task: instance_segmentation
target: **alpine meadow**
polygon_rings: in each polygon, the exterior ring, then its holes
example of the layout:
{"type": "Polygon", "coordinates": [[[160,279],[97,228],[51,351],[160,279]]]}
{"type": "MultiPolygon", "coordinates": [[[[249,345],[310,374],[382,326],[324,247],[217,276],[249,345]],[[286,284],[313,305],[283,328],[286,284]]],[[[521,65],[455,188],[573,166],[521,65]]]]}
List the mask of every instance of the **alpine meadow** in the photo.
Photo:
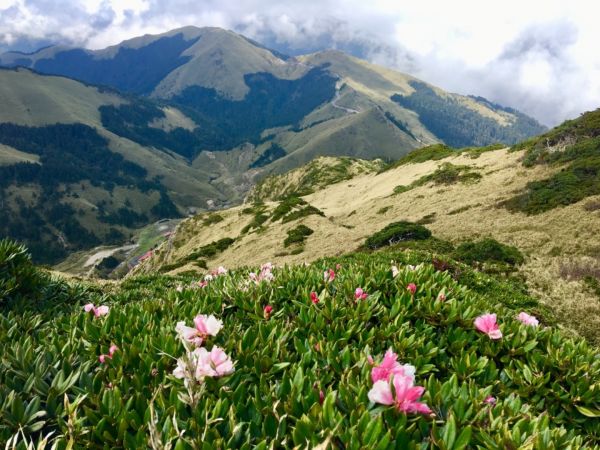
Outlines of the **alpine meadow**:
{"type": "Polygon", "coordinates": [[[590,52],[600,35],[566,5],[557,14],[571,21],[561,29],[553,1],[539,18],[527,5],[520,16],[506,15],[511,5],[492,5],[484,12],[459,0],[451,11],[431,0],[421,5],[359,4],[353,0],[297,3],[271,1],[207,4],[170,0],[163,3],[107,0],[100,5],[72,0],[60,5],[9,0],[0,4],[0,365],[0,443],[8,450],[132,449],[174,450],[251,449],[571,450],[600,449],[600,108],[598,58],[590,52]],[[432,17],[436,8],[446,22],[432,17]]]}

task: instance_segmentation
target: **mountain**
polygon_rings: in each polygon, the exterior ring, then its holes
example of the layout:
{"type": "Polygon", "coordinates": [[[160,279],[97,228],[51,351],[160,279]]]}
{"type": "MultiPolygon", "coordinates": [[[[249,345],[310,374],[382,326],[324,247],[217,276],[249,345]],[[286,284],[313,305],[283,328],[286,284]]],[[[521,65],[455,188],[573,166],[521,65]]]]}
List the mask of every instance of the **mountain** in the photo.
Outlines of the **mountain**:
{"type": "MultiPolygon", "coordinates": [[[[40,262],[54,262],[71,251],[103,243],[124,242],[132,229],[166,216],[178,216],[190,208],[206,208],[206,198],[225,202],[232,194],[220,191],[209,183],[211,174],[189,164],[184,158],[172,152],[157,149],[160,139],[155,139],[152,146],[143,146],[103,127],[101,109],[112,107],[128,108],[138,102],[111,90],[101,89],[61,77],[40,75],[24,69],[0,71],[0,101],[4,105],[0,112],[0,189],[3,217],[0,227],[0,234],[26,241],[40,262]]],[[[194,123],[175,108],[159,108],[153,105],[155,114],[163,113],[146,131],[164,137],[194,123]]]]}
{"type": "Polygon", "coordinates": [[[52,46],[30,54],[11,52],[0,55],[0,65],[11,69],[1,70],[0,102],[7,107],[0,111],[0,159],[4,176],[2,184],[3,203],[15,212],[0,232],[26,241],[39,262],[55,262],[71,251],[128,238],[136,228],[157,219],[185,214],[188,210],[218,208],[240,201],[258,179],[296,168],[322,155],[394,160],[419,147],[440,142],[456,146],[485,145],[496,142],[512,143],[545,130],[539,123],[517,111],[481,99],[449,93],[407,75],[377,66],[337,51],[327,51],[292,58],[266,48],[238,34],[217,28],[186,27],[158,35],[138,37],[99,51],[52,46]]]}
{"type": "Polygon", "coordinates": [[[284,174],[267,177],[253,188],[245,204],[210,215],[199,215],[181,222],[168,244],[159,249],[139,270],[178,273],[198,269],[198,261],[207,267],[253,265],[269,260],[278,265],[302,263],[352,252],[364,245],[365,240],[391,223],[405,221],[426,225],[436,239],[419,248],[450,256],[463,243],[490,238],[514,246],[526,256],[518,271],[533,293],[562,318],[565,326],[600,343],[600,302],[600,263],[597,258],[600,240],[596,231],[600,208],[600,109],[508,149],[498,146],[457,150],[439,144],[415,151],[384,169],[381,164],[345,158],[321,158],[284,174]],[[227,238],[228,245],[215,252],[206,252],[207,246],[227,238]]]}

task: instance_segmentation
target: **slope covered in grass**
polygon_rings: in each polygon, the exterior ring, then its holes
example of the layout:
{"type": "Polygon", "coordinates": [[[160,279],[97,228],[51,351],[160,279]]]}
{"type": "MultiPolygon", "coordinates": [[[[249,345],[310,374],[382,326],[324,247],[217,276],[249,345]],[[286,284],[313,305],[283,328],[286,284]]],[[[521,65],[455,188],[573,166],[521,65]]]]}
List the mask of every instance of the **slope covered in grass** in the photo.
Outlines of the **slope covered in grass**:
{"type": "Polygon", "coordinates": [[[0,339],[4,349],[0,374],[0,438],[22,448],[45,438],[62,449],[69,445],[88,448],[268,448],[272,447],[373,448],[504,448],[565,449],[591,448],[600,443],[598,391],[600,360],[586,342],[567,339],[542,315],[537,303],[504,281],[498,281],[463,267],[438,272],[427,253],[382,253],[370,255],[360,254],[319,261],[309,266],[263,267],[258,276],[246,268],[228,272],[221,270],[199,286],[197,278],[153,276],[131,278],[105,296],[89,294],[87,298],[66,296],[60,305],[36,312],[17,300],[1,304],[0,339]],[[394,376],[420,387],[417,397],[407,398],[396,407],[374,403],[373,378],[388,377],[378,368],[387,349],[393,349],[400,363],[414,366],[414,382],[408,365],[394,376]],[[197,314],[214,315],[217,320],[199,317],[197,323],[211,324],[196,354],[206,351],[232,359],[233,367],[223,360],[210,368],[199,363],[194,375],[177,366],[194,346],[175,332],[180,321],[191,327],[197,314]],[[474,319],[487,312],[497,314],[501,337],[493,339],[475,328],[474,319]],[[522,311],[539,315],[540,326],[525,325],[515,318],[522,311]],[[414,399],[424,404],[422,414],[410,412],[414,399]],[[84,302],[93,301],[96,309],[84,312],[84,302]],[[395,259],[398,272],[394,277],[389,259],[395,259]]]}

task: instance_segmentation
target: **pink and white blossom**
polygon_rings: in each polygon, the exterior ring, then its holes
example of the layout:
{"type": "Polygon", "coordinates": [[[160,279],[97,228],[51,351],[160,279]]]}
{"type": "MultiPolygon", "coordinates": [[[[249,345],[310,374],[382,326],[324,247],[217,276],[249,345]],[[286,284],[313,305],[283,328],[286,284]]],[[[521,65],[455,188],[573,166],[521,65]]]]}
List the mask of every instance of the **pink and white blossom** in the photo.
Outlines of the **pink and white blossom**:
{"type": "Polygon", "coordinates": [[[536,327],[540,324],[539,323],[538,319],[534,316],[530,315],[525,312],[520,312],[517,316],[517,320],[526,325],[536,327]]]}
{"type": "Polygon", "coordinates": [[[196,346],[200,346],[205,339],[209,336],[216,336],[223,326],[222,321],[218,319],[213,315],[208,316],[206,315],[199,315],[194,318],[194,327],[186,326],[183,321],[177,323],[176,330],[181,339],[186,343],[190,343],[196,346]]]}
{"type": "Polygon", "coordinates": [[[483,314],[475,319],[474,324],[477,330],[488,335],[492,339],[496,340],[502,338],[502,333],[498,326],[496,314],[483,314]]]}
{"type": "Polygon", "coordinates": [[[368,357],[370,363],[374,366],[371,371],[371,376],[373,383],[382,380],[389,381],[390,377],[398,375],[408,377],[414,380],[416,369],[413,365],[407,364],[402,365],[397,361],[398,355],[394,353],[390,347],[386,352],[382,361],[379,365],[375,365],[372,357],[368,357]]]}
{"type": "Polygon", "coordinates": [[[484,401],[485,404],[494,405],[496,404],[496,398],[492,396],[488,396],[484,401]]]}
{"type": "Polygon", "coordinates": [[[109,312],[109,307],[104,305],[96,307],[93,303],[89,303],[85,305],[84,306],[84,311],[87,312],[92,312],[96,318],[98,318],[107,315],[109,312]]]}
{"type": "Polygon", "coordinates": [[[412,294],[410,295],[414,296],[417,290],[417,287],[415,283],[409,283],[407,286],[407,290],[412,294]]]}
{"type": "Polygon", "coordinates": [[[371,402],[390,406],[395,406],[400,412],[407,413],[412,413],[431,414],[432,410],[424,403],[418,401],[424,392],[424,388],[420,386],[414,386],[414,380],[407,376],[397,375],[392,377],[392,381],[380,380],[375,382],[372,388],[368,393],[368,397],[371,402]]]}
{"type": "Polygon", "coordinates": [[[396,265],[392,265],[391,267],[392,277],[394,278],[399,274],[399,270],[397,266],[396,265]]]}
{"type": "Polygon", "coordinates": [[[355,289],[355,300],[365,300],[368,296],[369,295],[365,292],[364,292],[362,288],[359,287],[355,289]]]}
{"type": "Polygon", "coordinates": [[[173,372],[174,377],[182,379],[193,380],[200,382],[206,377],[220,377],[234,373],[234,364],[230,357],[218,346],[214,346],[210,352],[204,347],[197,348],[183,357],[177,360],[177,366],[173,372]]]}
{"type": "Polygon", "coordinates": [[[323,277],[325,282],[332,282],[335,280],[336,274],[334,270],[332,269],[327,269],[324,273],[323,277]]]}

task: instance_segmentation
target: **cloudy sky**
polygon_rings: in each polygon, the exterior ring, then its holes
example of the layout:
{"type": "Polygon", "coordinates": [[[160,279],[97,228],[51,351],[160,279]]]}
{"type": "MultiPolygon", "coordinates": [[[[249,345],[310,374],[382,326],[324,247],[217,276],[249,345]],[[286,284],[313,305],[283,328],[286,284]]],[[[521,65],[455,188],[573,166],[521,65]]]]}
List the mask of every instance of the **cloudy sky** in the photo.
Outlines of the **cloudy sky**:
{"type": "Polygon", "coordinates": [[[0,0],[0,50],[12,49],[30,51],[40,46],[55,43],[101,48],[141,34],[162,32],[185,25],[217,26],[235,30],[277,49],[297,53],[333,47],[348,51],[377,63],[404,71],[451,91],[481,96],[528,113],[547,125],[554,125],[567,118],[577,117],[581,112],[600,107],[600,25],[600,7],[590,0],[505,0],[501,2],[462,0],[386,0],[25,0],[0,0]]]}

